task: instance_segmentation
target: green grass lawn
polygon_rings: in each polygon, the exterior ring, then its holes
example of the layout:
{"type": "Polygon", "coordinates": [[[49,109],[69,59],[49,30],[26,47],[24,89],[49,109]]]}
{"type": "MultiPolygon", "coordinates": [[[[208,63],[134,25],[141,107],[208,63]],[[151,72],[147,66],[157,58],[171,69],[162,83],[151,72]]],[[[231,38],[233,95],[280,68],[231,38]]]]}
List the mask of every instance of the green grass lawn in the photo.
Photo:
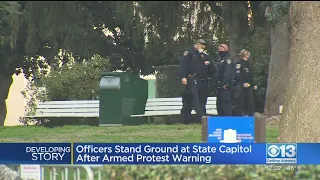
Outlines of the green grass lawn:
{"type": "MultiPolygon", "coordinates": [[[[151,124],[153,125],[129,126],[99,127],[87,126],[68,126],[49,128],[38,126],[27,126],[5,127],[0,127],[0,142],[107,142],[131,143],[154,142],[201,142],[201,124],[187,125],[178,124],[172,125],[159,125],[151,124]]],[[[276,138],[278,134],[278,126],[267,126],[267,142],[276,142],[276,138]]]]}

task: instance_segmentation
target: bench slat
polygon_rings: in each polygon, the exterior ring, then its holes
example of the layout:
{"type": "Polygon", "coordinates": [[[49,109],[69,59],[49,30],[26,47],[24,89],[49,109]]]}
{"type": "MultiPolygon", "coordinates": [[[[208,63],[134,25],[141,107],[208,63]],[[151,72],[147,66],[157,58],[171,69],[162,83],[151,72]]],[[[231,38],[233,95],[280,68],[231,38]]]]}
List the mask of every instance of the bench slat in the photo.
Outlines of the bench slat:
{"type": "MultiPolygon", "coordinates": [[[[170,111],[146,111],[145,114],[141,115],[131,115],[131,117],[146,117],[157,116],[174,115],[180,115],[180,110],[172,110],[170,111]]],[[[210,115],[217,115],[217,111],[215,110],[210,110],[208,111],[207,109],[207,114],[210,115]]],[[[196,114],[194,110],[190,113],[195,114],[196,114]]]]}
{"type": "MultiPolygon", "coordinates": [[[[162,102],[166,101],[169,102],[174,101],[172,102],[177,101],[182,101],[182,97],[178,97],[174,98],[151,98],[146,101],[151,102],[162,102]]],[[[207,101],[208,100],[212,100],[216,101],[216,97],[208,97],[207,101]]]]}
{"type": "MultiPolygon", "coordinates": [[[[42,113],[44,114],[40,113],[37,113],[33,116],[28,116],[31,117],[99,117],[99,113],[97,112],[95,113],[42,113]]],[[[27,115],[26,117],[28,117],[27,115]]]]}
{"type": "MultiPolygon", "coordinates": [[[[146,111],[145,114],[152,114],[156,113],[156,114],[160,113],[164,113],[165,114],[174,112],[174,115],[180,115],[181,110],[160,110],[158,111],[146,111]]],[[[207,110],[207,114],[213,114],[213,115],[217,114],[217,110],[215,109],[207,109],[206,112],[207,110]]],[[[192,112],[192,114],[196,114],[195,110],[192,110],[191,114],[192,112]]]]}
{"type": "Polygon", "coordinates": [[[47,105],[47,104],[45,105],[39,104],[37,108],[38,109],[64,109],[81,108],[99,108],[99,104],[51,104],[47,105]]]}
{"type": "Polygon", "coordinates": [[[67,112],[72,113],[89,113],[93,112],[94,113],[98,112],[99,114],[99,108],[87,108],[71,109],[67,108],[65,109],[37,109],[36,112],[49,113],[69,113],[67,112]]]}
{"type": "MultiPolygon", "coordinates": [[[[181,102],[147,102],[146,104],[146,108],[148,106],[181,106],[184,104],[181,102]]],[[[216,103],[216,101],[207,101],[207,105],[215,105],[216,103]]]]}
{"type": "Polygon", "coordinates": [[[99,104],[99,100],[79,100],[75,101],[53,101],[39,102],[39,105],[56,105],[61,104],[59,105],[63,104],[62,105],[70,104],[74,105],[72,104],[99,104]]]}
{"type": "MultiPolygon", "coordinates": [[[[178,106],[146,106],[145,111],[151,111],[166,110],[180,110],[182,109],[182,105],[178,106]]],[[[216,105],[206,105],[206,109],[216,109],[216,105]]]]}

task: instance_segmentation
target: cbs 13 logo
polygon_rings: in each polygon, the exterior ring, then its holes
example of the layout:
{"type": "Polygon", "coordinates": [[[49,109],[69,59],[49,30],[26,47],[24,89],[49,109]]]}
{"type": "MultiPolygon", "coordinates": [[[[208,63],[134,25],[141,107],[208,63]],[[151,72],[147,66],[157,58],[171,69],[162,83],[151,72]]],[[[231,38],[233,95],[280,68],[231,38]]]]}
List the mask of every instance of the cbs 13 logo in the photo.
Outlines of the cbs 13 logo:
{"type": "Polygon", "coordinates": [[[297,145],[295,144],[267,144],[267,157],[270,158],[296,158],[297,154],[297,145]]]}

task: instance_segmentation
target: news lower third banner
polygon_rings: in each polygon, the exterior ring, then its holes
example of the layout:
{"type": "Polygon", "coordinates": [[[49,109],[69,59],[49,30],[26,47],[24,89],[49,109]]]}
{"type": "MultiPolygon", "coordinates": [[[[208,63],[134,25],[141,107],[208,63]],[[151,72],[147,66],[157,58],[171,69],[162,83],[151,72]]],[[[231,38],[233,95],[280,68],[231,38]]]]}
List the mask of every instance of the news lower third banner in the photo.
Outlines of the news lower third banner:
{"type": "Polygon", "coordinates": [[[151,164],[243,164],[320,164],[320,144],[313,143],[307,144],[271,143],[266,144],[244,143],[0,143],[0,164],[151,164]]]}

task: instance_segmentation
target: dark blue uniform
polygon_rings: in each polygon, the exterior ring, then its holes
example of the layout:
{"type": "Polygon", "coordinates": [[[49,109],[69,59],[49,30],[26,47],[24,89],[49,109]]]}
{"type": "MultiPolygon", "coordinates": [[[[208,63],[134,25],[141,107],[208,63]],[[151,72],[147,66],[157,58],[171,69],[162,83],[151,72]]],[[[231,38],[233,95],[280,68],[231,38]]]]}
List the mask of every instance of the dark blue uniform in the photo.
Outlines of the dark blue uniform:
{"type": "Polygon", "coordinates": [[[254,87],[253,80],[253,76],[251,68],[248,61],[246,61],[242,59],[235,61],[234,88],[234,115],[239,116],[244,115],[253,116],[253,115],[255,111],[254,99],[253,88],[254,87]],[[246,83],[250,84],[250,86],[246,88],[242,84],[246,83]]]}
{"type": "Polygon", "coordinates": [[[196,111],[197,115],[201,117],[206,115],[206,106],[208,94],[208,77],[213,77],[214,69],[213,64],[210,60],[208,55],[204,53],[200,53],[193,47],[186,51],[185,51],[180,61],[180,66],[181,78],[187,78],[187,84],[183,93],[182,98],[183,106],[181,111],[181,115],[184,122],[187,123],[190,121],[192,108],[196,111]],[[209,63],[207,66],[204,61],[208,61],[209,63]]]}
{"type": "Polygon", "coordinates": [[[221,116],[232,116],[232,96],[231,98],[232,89],[233,73],[233,69],[234,65],[232,60],[226,57],[223,57],[218,64],[217,83],[218,90],[217,93],[217,107],[218,115],[221,116]]]}

